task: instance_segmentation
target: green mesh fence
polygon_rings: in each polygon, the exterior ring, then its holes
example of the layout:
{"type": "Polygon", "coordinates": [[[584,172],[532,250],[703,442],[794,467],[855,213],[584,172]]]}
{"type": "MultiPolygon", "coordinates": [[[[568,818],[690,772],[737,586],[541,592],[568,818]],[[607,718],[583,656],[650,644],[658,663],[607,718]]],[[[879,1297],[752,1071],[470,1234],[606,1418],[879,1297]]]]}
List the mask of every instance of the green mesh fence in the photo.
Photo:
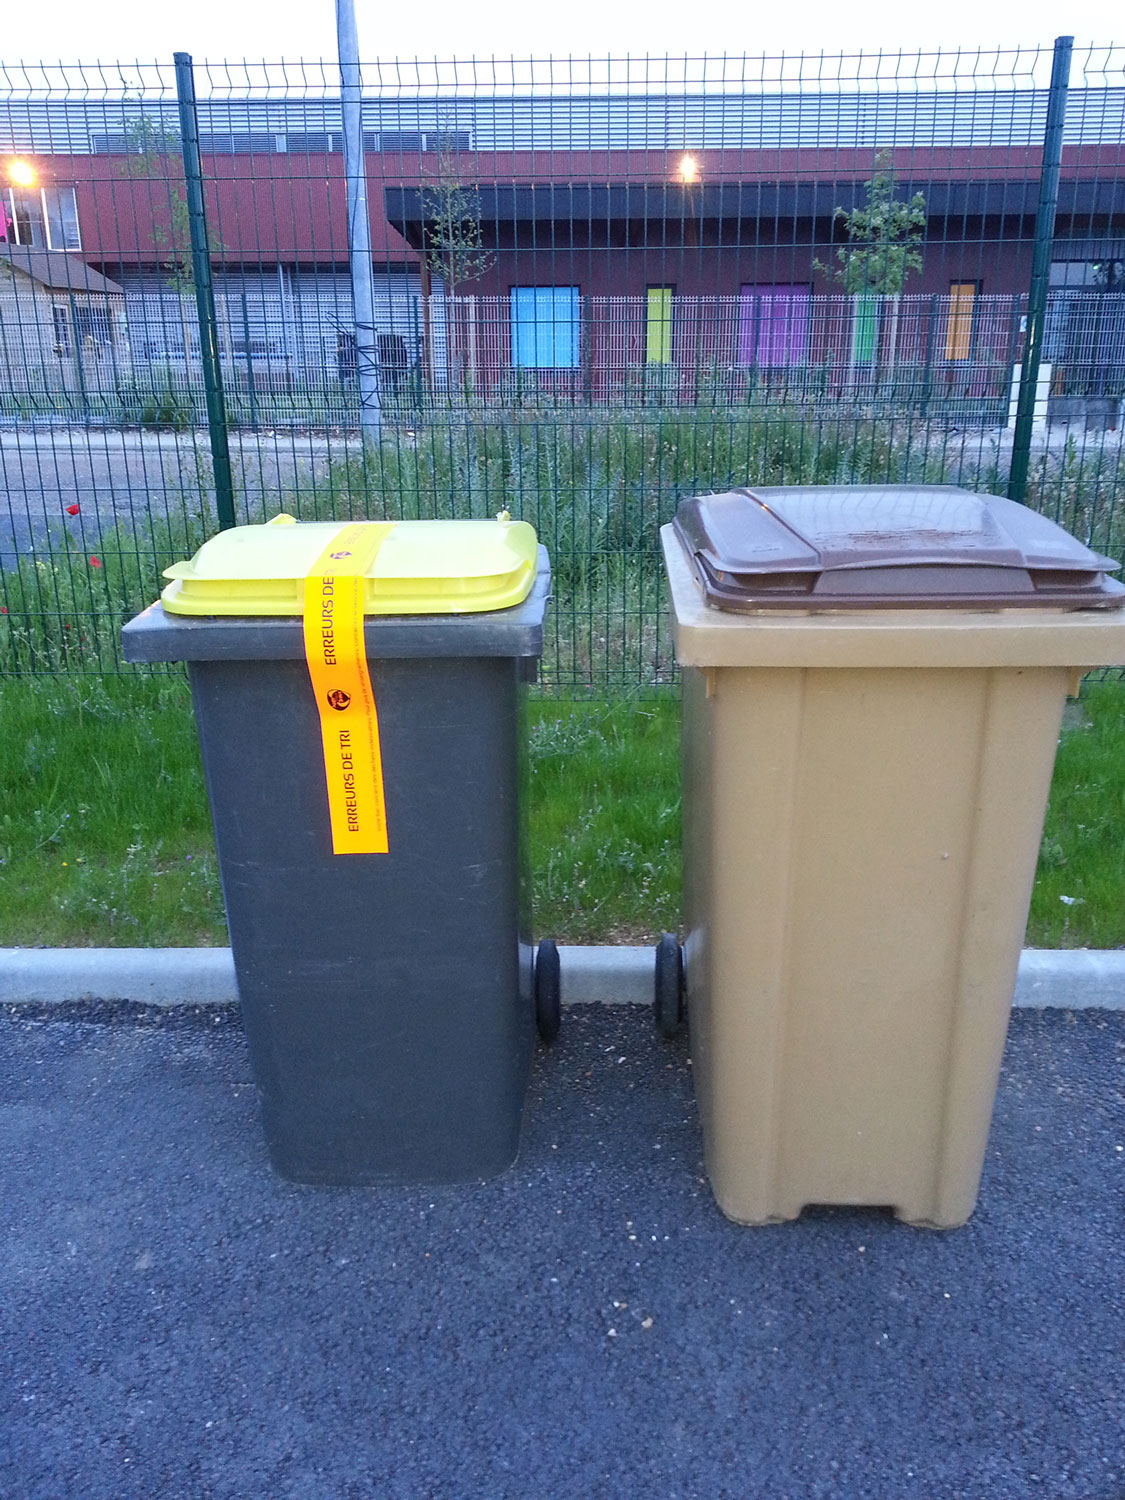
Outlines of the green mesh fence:
{"type": "Polygon", "coordinates": [[[543,682],[570,694],[651,690],[673,680],[657,533],[682,496],[747,483],[945,482],[1008,492],[1029,323],[1042,330],[1025,402],[1026,499],[1098,549],[1123,558],[1121,409],[1125,394],[1125,51],[1074,46],[1062,108],[1059,183],[1045,218],[1041,197],[1053,50],[839,57],[447,62],[364,65],[361,128],[369,229],[371,314],[357,318],[351,275],[340,75],[327,64],[194,63],[195,112],[185,117],[183,68],[125,65],[7,67],[0,88],[0,672],[118,669],[120,623],[157,594],[162,567],[192,551],[224,518],[485,516],[505,508],[533,523],[551,552],[556,582],[543,682]],[[214,321],[199,315],[201,277],[210,282],[214,321]],[[185,152],[185,118],[198,134],[198,159],[185,152]],[[1037,235],[1048,272],[1032,285],[1037,235]],[[213,463],[225,440],[231,485],[213,463]]]}

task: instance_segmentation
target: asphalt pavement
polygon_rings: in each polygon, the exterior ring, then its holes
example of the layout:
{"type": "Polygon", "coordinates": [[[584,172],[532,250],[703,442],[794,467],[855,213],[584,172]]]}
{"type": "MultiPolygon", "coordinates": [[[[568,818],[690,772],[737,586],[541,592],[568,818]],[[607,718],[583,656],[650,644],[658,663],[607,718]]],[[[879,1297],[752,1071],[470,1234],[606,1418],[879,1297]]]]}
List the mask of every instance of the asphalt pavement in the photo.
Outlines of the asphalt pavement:
{"type": "MultiPolygon", "coordinates": [[[[98,553],[114,526],[182,519],[206,508],[213,521],[215,512],[209,440],[206,431],[171,433],[72,428],[46,429],[25,428],[0,432],[0,569],[31,549],[98,553]],[[77,504],[76,516],[67,512],[77,504]]],[[[298,494],[310,501],[330,491],[329,467],[359,449],[342,438],[283,431],[230,434],[230,454],[234,487],[241,515],[246,507],[279,508],[298,494]]]]}
{"type": "Polygon", "coordinates": [[[1125,1484],[1125,1013],[1045,1011],[1014,1014],[978,1213],[961,1231],[911,1229],[880,1213],[817,1209],[793,1224],[745,1230],[717,1211],[704,1178],[686,1038],[662,1044],[639,1007],[568,1009],[556,1048],[537,1055],[518,1165],[491,1183],[440,1189],[323,1190],[286,1185],[268,1167],[241,1028],[231,1008],[162,1011],[128,1007],[8,1009],[0,1013],[0,1164],[4,1254],[0,1264],[0,1494],[8,1500],[226,1500],[655,1496],[779,1500],[918,1497],[922,1500],[1123,1500],[1125,1484]]]}

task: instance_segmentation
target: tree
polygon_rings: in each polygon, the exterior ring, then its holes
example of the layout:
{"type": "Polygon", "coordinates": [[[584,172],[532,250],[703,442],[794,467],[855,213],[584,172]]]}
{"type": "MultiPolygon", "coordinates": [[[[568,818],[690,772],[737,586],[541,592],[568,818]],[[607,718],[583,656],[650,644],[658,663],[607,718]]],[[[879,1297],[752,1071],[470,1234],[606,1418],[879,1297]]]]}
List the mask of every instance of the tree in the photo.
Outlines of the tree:
{"type": "MultiPolygon", "coordinates": [[[[151,241],[163,257],[160,262],[168,289],[178,294],[180,325],[186,364],[190,364],[193,341],[193,330],[197,330],[189,299],[194,298],[195,282],[191,248],[190,215],[186,199],[180,132],[167,129],[160,120],[142,112],[125,125],[125,154],[119,168],[123,176],[166,183],[168,196],[166,216],[161,203],[153,203],[151,241]]],[[[211,254],[222,253],[222,244],[208,228],[208,247],[211,254]]],[[[228,342],[224,324],[220,323],[220,334],[225,346],[228,342]]]]}
{"type": "MultiPolygon", "coordinates": [[[[436,170],[428,175],[421,192],[424,259],[428,272],[441,278],[453,322],[449,333],[456,333],[458,376],[464,376],[462,350],[475,331],[464,324],[465,309],[453,300],[464,283],[478,280],[495,262],[495,254],[483,245],[480,198],[477,186],[462,181],[454,150],[444,145],[438,149],[436,170]]],[[[429,310],[426,306],[426,338],[429,343],[429,310]]]]}
{"type": "Polygon", "coordinates": [[[838,205],[833,219],[843,223],[849,242],[836,248],[836,269],[814,260],[814,269],[836,281],[848,295],[856,298],[851,355],[852,365],[875,363],[878,355],[880,314],[874,298],[880,294],[890,298],[891,318],[886,343],[889,367],[894,368],[898,333],[899,298],[910,275],[923,269],[922,249],[927,209],[923,195],[917,191],[907,202],[897,198],[892,153],[886,150],[876,153],[872,178],[865,183],[866,205],[846,211],[838,205]]]}
{"type": "Polygon", "coordinates": [[[436,171],[429,174],[421,192],[425,258],[431,273],[442,278],[447,296],[454,296],[465,282],[478,280],[495,262],[495,254],[483,246],[480,200],[478,186],[462,182],[454,152],[444,147],[438,150],[436,171]]]}
{"type": "Polygon", "coordinates": [[[153,204],[152,243],[167,257],[160,262],[171,289],[186,295],[194,292],[194,279],[190,243],[190,221],[184,186],[180,136],[147,114],[143,114],[125,124],[125,155],[120,167],[122,174],[135,179],[154,179],[166,182],[168,189],[168,211],[165,217],[162,205],[153,204]]]}
{"type": "Polygon", "coordinates": [[[875,158],[873,176],[865,183],[866,205],[846,211],[837,206],[833,220],[842,222],[849,242],[836,248],[837,269],[814,259],[814,269],[837,282],[850,295],[869,293],[900,295],[909,276],[923,268],[922,249],[927,209],[923,195],[918,191],[907,201],[896,199],[893,161],[890,151],[880,151],[875,158]]]}

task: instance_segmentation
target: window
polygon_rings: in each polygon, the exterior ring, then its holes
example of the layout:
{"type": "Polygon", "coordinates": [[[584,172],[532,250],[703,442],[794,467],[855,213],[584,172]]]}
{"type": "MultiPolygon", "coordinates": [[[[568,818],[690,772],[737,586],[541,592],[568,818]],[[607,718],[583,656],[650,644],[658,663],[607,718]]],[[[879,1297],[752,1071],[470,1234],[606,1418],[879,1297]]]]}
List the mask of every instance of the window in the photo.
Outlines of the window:
{"type": "Polygon", "coordinates": [[[248,342],[244,332],[231,331],[230,342],[232,354],[240,358],[263,358],[284,357],[284,350],[281,339],[268,337],[264,334],[251,334],[248,342]]]}
{"type": "Polygon", "coordinates": [[[577,369],[579,365],[579,292],[577,287],[544,288],[512,287],[511,292],[511,358],[513,367],[535,369],[577,369]]]}
{"type": "Polygon", "coordinates": [[[44,204],[50,248],[54,250],[80,250],[81,246],[74,189],[53,189],[43,191],[44,204]]]}
{"type": "Polygon", "coordinates": [[[454,152],[468,152],[473,144],[470,131],[451,129],[437,129],[424,132],[383,130],[379,132],[365,132],[365,149],[380,150],[385,153],[454,152]]]}
{"type": "Polygon", "coordinates": [[[670,365],[672,361],[673,288],[666,286],[657,286],[647,288],[646,361],[648,365],[670,365]]]}
{"type": "Polygon", "coordinates": [[[946,330],[945,357],[946,361],[964,361],[970,359],[974,301],[978,290],[976,282],[952,282],[950,286],[950,296],[946,330]]]}
{"type": "Polygon", "coordinates": [[[449,129],[426,132],[425,147],[428,152],[444,152],[448,153],[469,152],[472,148],[470,131],[449,129]]]}
{"type": "Polygon", "coordinates": [[[38,248],[48,248],[46,233],[42,211],[41,192],[18,192],[12,188],[10,195],[15,242],[20,245],[38,248]]]}
{"type": "Polygon", "coordinates": [[[91,151],[97,154],[128,154],[132,149],[128,135],[124,132],[95,132],[90,135],[91,151]]]}
{"type": "MultiPolygon", "coordinates": [[[[1104,259],[1085,261],[1055,261],[1051,263],[1049,274],[1049,286],[1053,290],[1121,291],[1125,285],[1125,261],[1111,256],[1104,259]]],[[[1121,249],[1119,240],[1116,248],[1121,249]]]]}
{"type": "Polygon", "coordinates": [[[420,132],[384,131],[380,133],[380,149],[386,153],[417,153],[423,151],[423,137],[420,132]]]}
{"type": "Polygon", "coordinates": [[[112,341],[108,308],[94,304],[75,302],[73,309],[76,339],[80,348],[86,346],[88,341],[99,348],[107,348],[112,341]]]}
{"type": "Polygon", "coordinates": [[[67,307],[55,304],[52,308],[55,341],[54,346],[54,353],[61,358],[68,353],[70,348],[69,329],[70,325],[67,307]]]}
{"type": "MultiPolygon", "coordinates": [[[[342,150],[342,134],[325,131],[293,131],[284,136],[277,137],[278,151],[287,151],[292,154],[315,153],[329,153],[342,150]]],[[[365,149],[367,143],[365,134],[365,149]]]]}
{"type": "Polygon", "coordinates": [[[1055,261],[1050,264],[1049,275],[1049,285],[1051,289],[1083,288],[1095,285],[1094,272],[1094,263],[1087,261],[1055,261]]]}
{"type": "Polygon", "coordinates": [[[201,132],[199,136],[199,147],[202,155],[219,155],[265,153],[271,152],[275,145],[274,135],[267,132],[224,132],[211,133],[201,132]]]}
{"type": "Polygon", "coordinates": [[[31,248],[59,250],[77,250],[81,248],[74,188],[51,188],[25,191],[9,189],[2,199],[5,223],[0,228],[0,239],[31,248]]]}

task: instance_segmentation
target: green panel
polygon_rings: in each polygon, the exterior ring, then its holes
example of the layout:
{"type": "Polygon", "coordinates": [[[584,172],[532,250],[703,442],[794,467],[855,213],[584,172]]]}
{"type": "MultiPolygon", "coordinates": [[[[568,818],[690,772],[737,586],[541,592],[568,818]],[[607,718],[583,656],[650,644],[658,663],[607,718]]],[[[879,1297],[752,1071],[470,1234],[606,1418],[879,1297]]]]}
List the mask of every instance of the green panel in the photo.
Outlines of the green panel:
{"type": "Polygon", "coordinates": [[[672,363],[673,290],[669,287],[650,287],[647,291],[646,360],[648,365],[668,365],[672,363]]]}
{"type": "Polygon", "coordinates": [[[872,294],[860,294],[854,298],[852,333],[852,360],[854,364],[861,365],[871,364],[875,359],[879,322],[879,298],[872,294]]]}

